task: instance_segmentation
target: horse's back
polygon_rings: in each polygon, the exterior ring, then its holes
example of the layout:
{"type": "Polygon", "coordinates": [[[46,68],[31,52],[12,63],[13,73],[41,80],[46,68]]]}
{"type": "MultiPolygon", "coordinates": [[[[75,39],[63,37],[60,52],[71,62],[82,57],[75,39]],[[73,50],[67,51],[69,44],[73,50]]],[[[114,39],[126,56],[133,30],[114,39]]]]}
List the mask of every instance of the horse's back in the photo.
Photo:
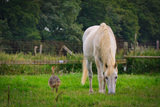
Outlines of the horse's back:
{"type": "Polygon", "coordinates": [[[83,38],[83,49],[84,57],[86,57],[88,59],[92,59],[93,57],[93,40],[96,32],[99,27],[100,26],[92,26],[88,28],[87,29],[84,33],[83,38]]]}
{"type": "Polygon", "coordinates": [[[99,27],[98,25],[94,25],[96,26],[92,26],[86,29],[85,31],[82,39],[83,41],[84,42],[88,36],[93,36],[95,32],[96,32],[99,27]]]}
{"type": "Polygon", "coordinates": [[[83,49],[84,57],[89,58],[90,58],[96,55],[100,55],[101,54],[99,50],[106,50],[107,53],[111,52],[109,51],[111,50],[113,54],[113,56],[116,52],[116,43],[114,35],[112,30],[109,26],[104,23],[102,23],[99,27],[98,25],[89,27],[84,33],[83,38],[83,49]]]}

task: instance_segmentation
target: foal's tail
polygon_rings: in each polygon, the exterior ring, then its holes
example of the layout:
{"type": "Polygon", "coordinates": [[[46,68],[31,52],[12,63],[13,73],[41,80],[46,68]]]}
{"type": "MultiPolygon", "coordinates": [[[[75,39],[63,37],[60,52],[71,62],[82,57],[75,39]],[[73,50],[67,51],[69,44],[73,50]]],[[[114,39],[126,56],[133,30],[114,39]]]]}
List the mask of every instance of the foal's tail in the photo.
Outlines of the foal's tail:
{"type": "Polygon", "coordinates": [[[87,77],[88,75],[88,73],[86,61],[87,60],[83,59],[83,73],[81,81],[82,85],[84,85],[87,77]]]}

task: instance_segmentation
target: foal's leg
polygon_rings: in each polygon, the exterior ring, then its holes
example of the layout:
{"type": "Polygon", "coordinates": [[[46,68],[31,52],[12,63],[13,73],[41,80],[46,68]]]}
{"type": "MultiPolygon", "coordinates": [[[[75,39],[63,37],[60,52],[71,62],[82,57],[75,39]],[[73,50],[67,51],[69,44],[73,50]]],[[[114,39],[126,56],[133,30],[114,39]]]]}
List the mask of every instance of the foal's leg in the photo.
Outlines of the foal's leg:
{"type": "Polygon", "coordinates": [[[53,94],[54,92],[54,88],[52,88],[53,94]]]}
{"type": "Polygon", "coordinates": [[[58,92],[58,88],[56,88],[56,94],[58,92]]]}
{"type": "Polygon", "coordinates": [[[93,73],[92,70],[92,62],[87,60],[87,66],[89,79],[89,88],[90,86],[89,92],[92,93],[93,93],[92,82],[93,73]]]}
{"type": "Polygon", "coordinates": [[[104,82],[103,76],[102,63],[101,63],[99,58],[97,57],[95,57],[96,66],[98,71],[98,75],[99,87],[99,91],[100,93],[104,93],[103,89],[104,90],[103,86],[104,88],[103,84],[103,80],[104,82]]]}

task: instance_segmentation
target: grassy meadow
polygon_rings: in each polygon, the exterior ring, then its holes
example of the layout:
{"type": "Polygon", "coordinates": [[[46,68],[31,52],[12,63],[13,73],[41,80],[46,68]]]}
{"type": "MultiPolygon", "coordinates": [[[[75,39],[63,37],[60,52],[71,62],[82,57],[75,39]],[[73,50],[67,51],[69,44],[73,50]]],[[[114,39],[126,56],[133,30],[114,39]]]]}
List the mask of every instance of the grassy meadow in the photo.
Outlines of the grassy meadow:
{"type": "Polygon", "coordinates": [[[4,107],[8,106],[8,100],[7,102],[8,96],[8,86],[10,86],[10,102],[9,106],[12,107],[51,107],[55,106],[62,107],[60,106],[71,107],[85,107],[92,106],[101,107],[105,106],[114,107],[120,106],[125,107],[131,107],[135,106],[142,107],[156,107],[160,106],[160,74],[155,74],[138,75],[120,74],[118,77],[117,86],[115,95],[101,94],[98,93],[98,84],[97,75],[94,75],[93,80],[93,86],[94,92],[93,94],[89,94],[89,83],[88,79],[86,83],[83,87],[80,83],[81,77],[81,73],[72,73],[68,74],[58,75],[61,80],[61,85],[60,85],[58,94],[52,91],[48,85],[48,80],[50,76],[49,74],[35,75],[1,75],[0,78],[0,107],[4,107]],[[55,100],[57,96],[57,95],[62,92],[63,93],[59,95],[58,101],[55,100]]]}
{"type": "MultiPolygon", "coordinates": [[[[97,75],[94,75],[93,80],[93,85],[94,93],[89,95],[89,83],[88,79],[83,87],[80,82],[81,80],[81,73],[82,65],[80,64],[48,65],[50,64],[40,65],[10,65],[4,64],[0,65],[0,107],[34,107],[52,107],[56,106],[61,107],[86,107],[90,106],[101,107],[133,107],[156,107],[160,106],[160,74],[159,65],[160,59],[154,59],[150,60],[146,59],[128,59],[127,64],[127,70],[125,73],[123,70],[123,65],[118,65],[119,74],[117,84],[116,91],[116,95],[102,94],[98,93],[98,84],[97,75]],[[61,84],[59,88],[59,92],[55,93],[48,85],[48,80],[51,75],[51,69],[50,71],[51,66],[55,66],[57,74],[61,80],[61,84]],[[8,105],[8,85],[10,88],[10,101],[8,105]],[[59,99],[56,101],[57,97],[59,99]]],[[[46,61],[51,60],[83,60],[83,54],[77,54],[72,56],[70,55],[57,57],[57,56],[46,55],[42,55],[38,54],[35,56],[30,53],[28,54],[21,53],[13,54],[7,54],[3,52],[0,52],[0,61],[27,61],[42,60],[46,61]]],[[[160,51],[152,50],[146,50],[142,51],[136,53],[130,52],[130,56],[136,55],[141,56],[160,56],[160,51]]],[[[116,58],[123,58],[123,51],[120,51],[116,58]]],[[[96,67],[93,65],[93,71],[96,71],[96,67]]]]}

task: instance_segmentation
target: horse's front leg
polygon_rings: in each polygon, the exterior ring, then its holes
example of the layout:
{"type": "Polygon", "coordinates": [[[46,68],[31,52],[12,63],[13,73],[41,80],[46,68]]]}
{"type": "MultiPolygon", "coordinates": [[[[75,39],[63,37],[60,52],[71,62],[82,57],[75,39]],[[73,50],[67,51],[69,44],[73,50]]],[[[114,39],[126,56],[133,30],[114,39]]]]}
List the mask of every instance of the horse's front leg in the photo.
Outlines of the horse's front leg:
{"type": "Polygon", "coordinates": [[[105,94],[106,90],[106,81],[104,77],[103,78],[103,82],[104,80],[103,87],[103,91],[105,94]]]}
{"type": "Polygon", "coordinates": [[[93,73],[92,70],[92,62],[87,60],[87,66],[89,79],[89,88],[90,86],[89,92],[92,93],[93,93],[92,82],[93,73]]]}
{"type": "Polygon", "coordinates": [[[104,93],[104,91],[103,86],[104,88],[103,83],[104,80],[103,75],[103,71],[101,67],[102,67],[102,65],[99,58],[97,57],[95,57],[96,66],[97,66],[98,75],[99,87],[99,91],[100,93],[104,93]]]}

